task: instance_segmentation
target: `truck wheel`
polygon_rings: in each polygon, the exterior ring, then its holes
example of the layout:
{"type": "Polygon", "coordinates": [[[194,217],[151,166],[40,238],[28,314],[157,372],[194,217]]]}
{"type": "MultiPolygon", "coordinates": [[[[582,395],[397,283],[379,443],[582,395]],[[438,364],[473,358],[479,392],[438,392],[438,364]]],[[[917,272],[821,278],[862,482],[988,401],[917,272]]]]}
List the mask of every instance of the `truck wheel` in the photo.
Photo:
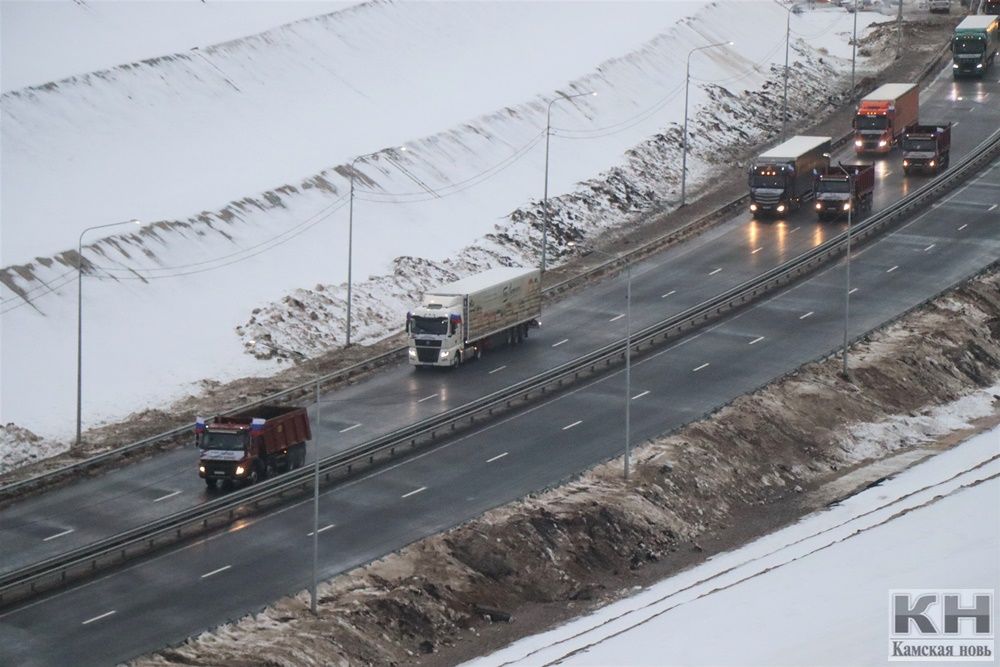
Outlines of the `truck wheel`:
{"type": "Polygon", "coordinates": [[[461,351],[457,351],[454,357],[453,367],[456,367],[462,364],[462,355],[461,351]]]}
{"type": "Polygon", "coordinates": [[[256,484],[259,480],[259,474],[257,468],[253,467],[250,471],[247,477],[246,484],[251,485],[256,484]]]}

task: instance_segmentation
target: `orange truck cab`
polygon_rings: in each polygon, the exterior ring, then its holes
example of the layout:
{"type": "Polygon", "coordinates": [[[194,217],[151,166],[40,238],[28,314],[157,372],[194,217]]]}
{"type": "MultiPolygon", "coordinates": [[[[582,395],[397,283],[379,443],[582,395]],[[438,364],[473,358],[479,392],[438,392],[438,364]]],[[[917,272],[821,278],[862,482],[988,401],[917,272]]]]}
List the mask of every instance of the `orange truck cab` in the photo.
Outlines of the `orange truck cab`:
{"type": "Polygon", "coordinates": [[[853,123],[855,131],[855,150],[857,154],[868,153],[888,153],[902,135],[907,126],[916,123],[919,115],[919,89],[916,84],[904,83],[891,83],[883,85],[861,99],[853,123]]]}

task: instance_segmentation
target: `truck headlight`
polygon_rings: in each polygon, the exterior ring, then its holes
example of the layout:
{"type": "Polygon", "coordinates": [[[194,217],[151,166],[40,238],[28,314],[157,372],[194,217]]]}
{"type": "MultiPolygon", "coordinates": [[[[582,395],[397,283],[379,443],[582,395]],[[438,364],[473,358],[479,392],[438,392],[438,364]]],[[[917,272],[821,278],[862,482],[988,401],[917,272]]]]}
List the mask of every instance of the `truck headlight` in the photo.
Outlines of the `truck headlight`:
{"type": "Polygon", "coordinates": [[[206,472],[206,468],[204,465],[200,465],[199,467],[199,471],[200,473],[204,473],[206,472]]]}
{"type": "Polygon", "coordinates": [[[910,165],[909,161],[904,159],[903,162],[903,166],[905,167],[910,165]]]}
{"type": "Polygon", "coordinates": [[[983,64],[982,63],[978,63],[976,66],[976,69],[981,69],[983,68],[983,64]]]}
{"type": "Polygon", "coordinates": [[[884,147],[887,145],[887,141],[885,140],[880,140],[878,145],[880,146],[878,147],[884,147]]]}
{"type": "Polygon", "coordinates": [[[849,202],[845,202],[843,206],[843,210],[845,211],[849,211],[851,207],[851,203],[849,202]]]}
{"type": "Polygon", "coordinates": [[[776,210],[780,213],[784,212],[786,209],[785,205],[783,204],[779,204],[776,210]]]}
{"type": "Polygon", "coordinates": [[[822,205],[820,202],[816,202],[815,207],[817,210],[821,210],[822,209],[822,205]]]}
{"type": "Polygon", "coordinates": [[[930,167],[934,167],[935,165],[935,160],[930,160],[929,165],[930,167]]]}
{"type": "Polygon", "coordinates": [[[752,203],[751,202],[750,207],[751,212],[755,212],[758,210],[758,206],[754,203],[752,203]]]}
{"type": "Polygon", "coordinates": [[[855,146],[858,147],[862,147],[863,145],[863,141],[860,139],[859,139],[855,141],[855,146]]]}
{"type": "Polygon", "coordinates": [[[439,355],[441,359],[447,359],[451,351],[443,349],[442,351],[441,349],[440,355],[439,355]]]}
{"type": "Polygon", "coordinates": [[[242,475],[245,471],[244,467],[242,465],[238,465],[235,470],[235,474],[238,476],[242,475]]]}
{"type": "Polygon", "coordinates": [[[417,352],[415,348],[409,348],[408,353],[409,358],[414,359],[417,357],[417,352]]]}

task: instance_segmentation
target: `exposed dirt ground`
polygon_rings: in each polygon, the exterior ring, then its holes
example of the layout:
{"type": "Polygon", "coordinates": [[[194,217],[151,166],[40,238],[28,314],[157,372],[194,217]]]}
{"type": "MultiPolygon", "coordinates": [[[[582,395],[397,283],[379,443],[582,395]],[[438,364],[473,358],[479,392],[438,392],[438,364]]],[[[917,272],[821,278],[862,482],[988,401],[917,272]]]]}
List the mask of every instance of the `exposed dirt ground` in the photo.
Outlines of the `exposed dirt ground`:
{"type": "MultiPolygon", "coordinates": [[[[862,426],[904,415],[919,416],[940,405],[993,386],[1000,380],[1000,272],[992,271],[918,309],[852,348],[852,383],[839,377],[840,357],[814,363],[751,394],[739,398],[710,417],[635,449],[633,481],[623,483],[621,459],[598,466],[573,482],[491,511],[447,532],[427,538],[321,585],[318,618],[309,613],[307,595],[283,599],[264,611],[136,661],[134,665],[450,664],[488,651],[627,593],[633,587],[656,581],[718,551],[775,528],[829,501],[829,494],[817,493],[838,479],[907,445],[896,438],[864,438],[862,426]]],[[[992,412],[1000,415],[1000,395],[992,394],[992,412]]]]}
{"type": "MultiPolygon", "coordinates": [[[[204,380],[201,394],[190,396],[160,410],[148,410],[134,414],[122,421],[85,431],[82,445],[59,455],[19,467],[0,476],[0,483],[9,483],[61,467],[101,452],[191,423],[197,415],[211,415],[248,401],[257,400],[325,373],[347,367],[403,345],[402,335],[397,335],[373,345],[334,350],[269,377],[249,377],[226,383],[204,380]]],[[[914,80],[927,65],[939,55],[941,46],[960,17],[920,15],[903,23],[903,59],[891,60],[895,47],[895,23],[891,21],[876,26],[858,48],[884,56],[890,64],[876,77],[858,79],[858,91],[866,91],[885,81],[914,80]]],[[[721,166],[716,186],[688,206],[668,213],[652,210],[638,218],[636,224],[609,234],[596,245],[607,252],[617,253],[664,236],[706,215],[745,193],[745,184],[742,167],[735,164],[727,168],[721,166]]],[[[840,108],[817,123],[810,121],[792,122],[788,131],[839,136],[849,128],[853,106],[840,99],[840,108]]],[[[594,259],[579,258],[547,273],[545,283],[553,284],[581,272],[594,259]]],[[[158,449],[176,446],[189,441],[182,437],[173,442],[164,442],[158,449]]],[[[108,467],[122,465],[119,459],[89,473],[98,474],[108,467]]],[[[133,459],[155,454],[157,449],[147,449],[133,459]]]]}

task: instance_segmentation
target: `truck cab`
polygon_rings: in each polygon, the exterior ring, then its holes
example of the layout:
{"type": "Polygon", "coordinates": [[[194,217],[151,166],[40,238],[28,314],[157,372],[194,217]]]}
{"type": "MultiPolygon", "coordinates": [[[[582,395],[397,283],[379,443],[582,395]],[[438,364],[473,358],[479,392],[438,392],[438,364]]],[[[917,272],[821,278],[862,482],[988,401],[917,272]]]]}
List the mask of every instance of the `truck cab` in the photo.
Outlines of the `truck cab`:
{"type": "Polygon", "coordinates": [[[196,433],[197,443],[201,450],[199,465],[199,475],[211,486],[220,483],[244,482],[251,483],[256,482],[260,474],[253,462],[256,460],[256,443],[251,437],[250,425],[226,423],[207,425],[204,419],[199,418],[196,424],[196,433]]]}
{"type": "Polygon", "coordinates": [[[966,17],[956,28],[950,45],[953,56],[953,64],[952,69],[954,78],[969,76],[983,77],[992,64],[997,54],[1000,37],[1000,17],[985,15],[972,15],[966,17]]]}
{"type": "Polygon", "coordinates": [[[751,193],[751,200],[750,209],[752,213],[757,214],[771,213],[781,215],[790,211],[794,206],[789,193],[793,190],[792,186],[795,179],[794,167],[788,164],[778,163],[759,163],[753,165],[749,174],[749,185],[751,193]]]}
{"type": "Polygon", "coordinates": [[[455,366],[462,362],[463,343],[462,300],[459,296],[427,295],[420,306],[407,314],[406,331],[410,342],[409,351],[409,361],[413,365],[455,366]]]}
{"type": "Polygon", "coordinates": [[[948,166],[950,159],[951,122],[935,124],[915,124],[909,127],[904,133],[901,143],[901,147],[903,151],[903,166],[904,174],[908,175],[914,171],[919,171],[937,173],[948,166]]]}

